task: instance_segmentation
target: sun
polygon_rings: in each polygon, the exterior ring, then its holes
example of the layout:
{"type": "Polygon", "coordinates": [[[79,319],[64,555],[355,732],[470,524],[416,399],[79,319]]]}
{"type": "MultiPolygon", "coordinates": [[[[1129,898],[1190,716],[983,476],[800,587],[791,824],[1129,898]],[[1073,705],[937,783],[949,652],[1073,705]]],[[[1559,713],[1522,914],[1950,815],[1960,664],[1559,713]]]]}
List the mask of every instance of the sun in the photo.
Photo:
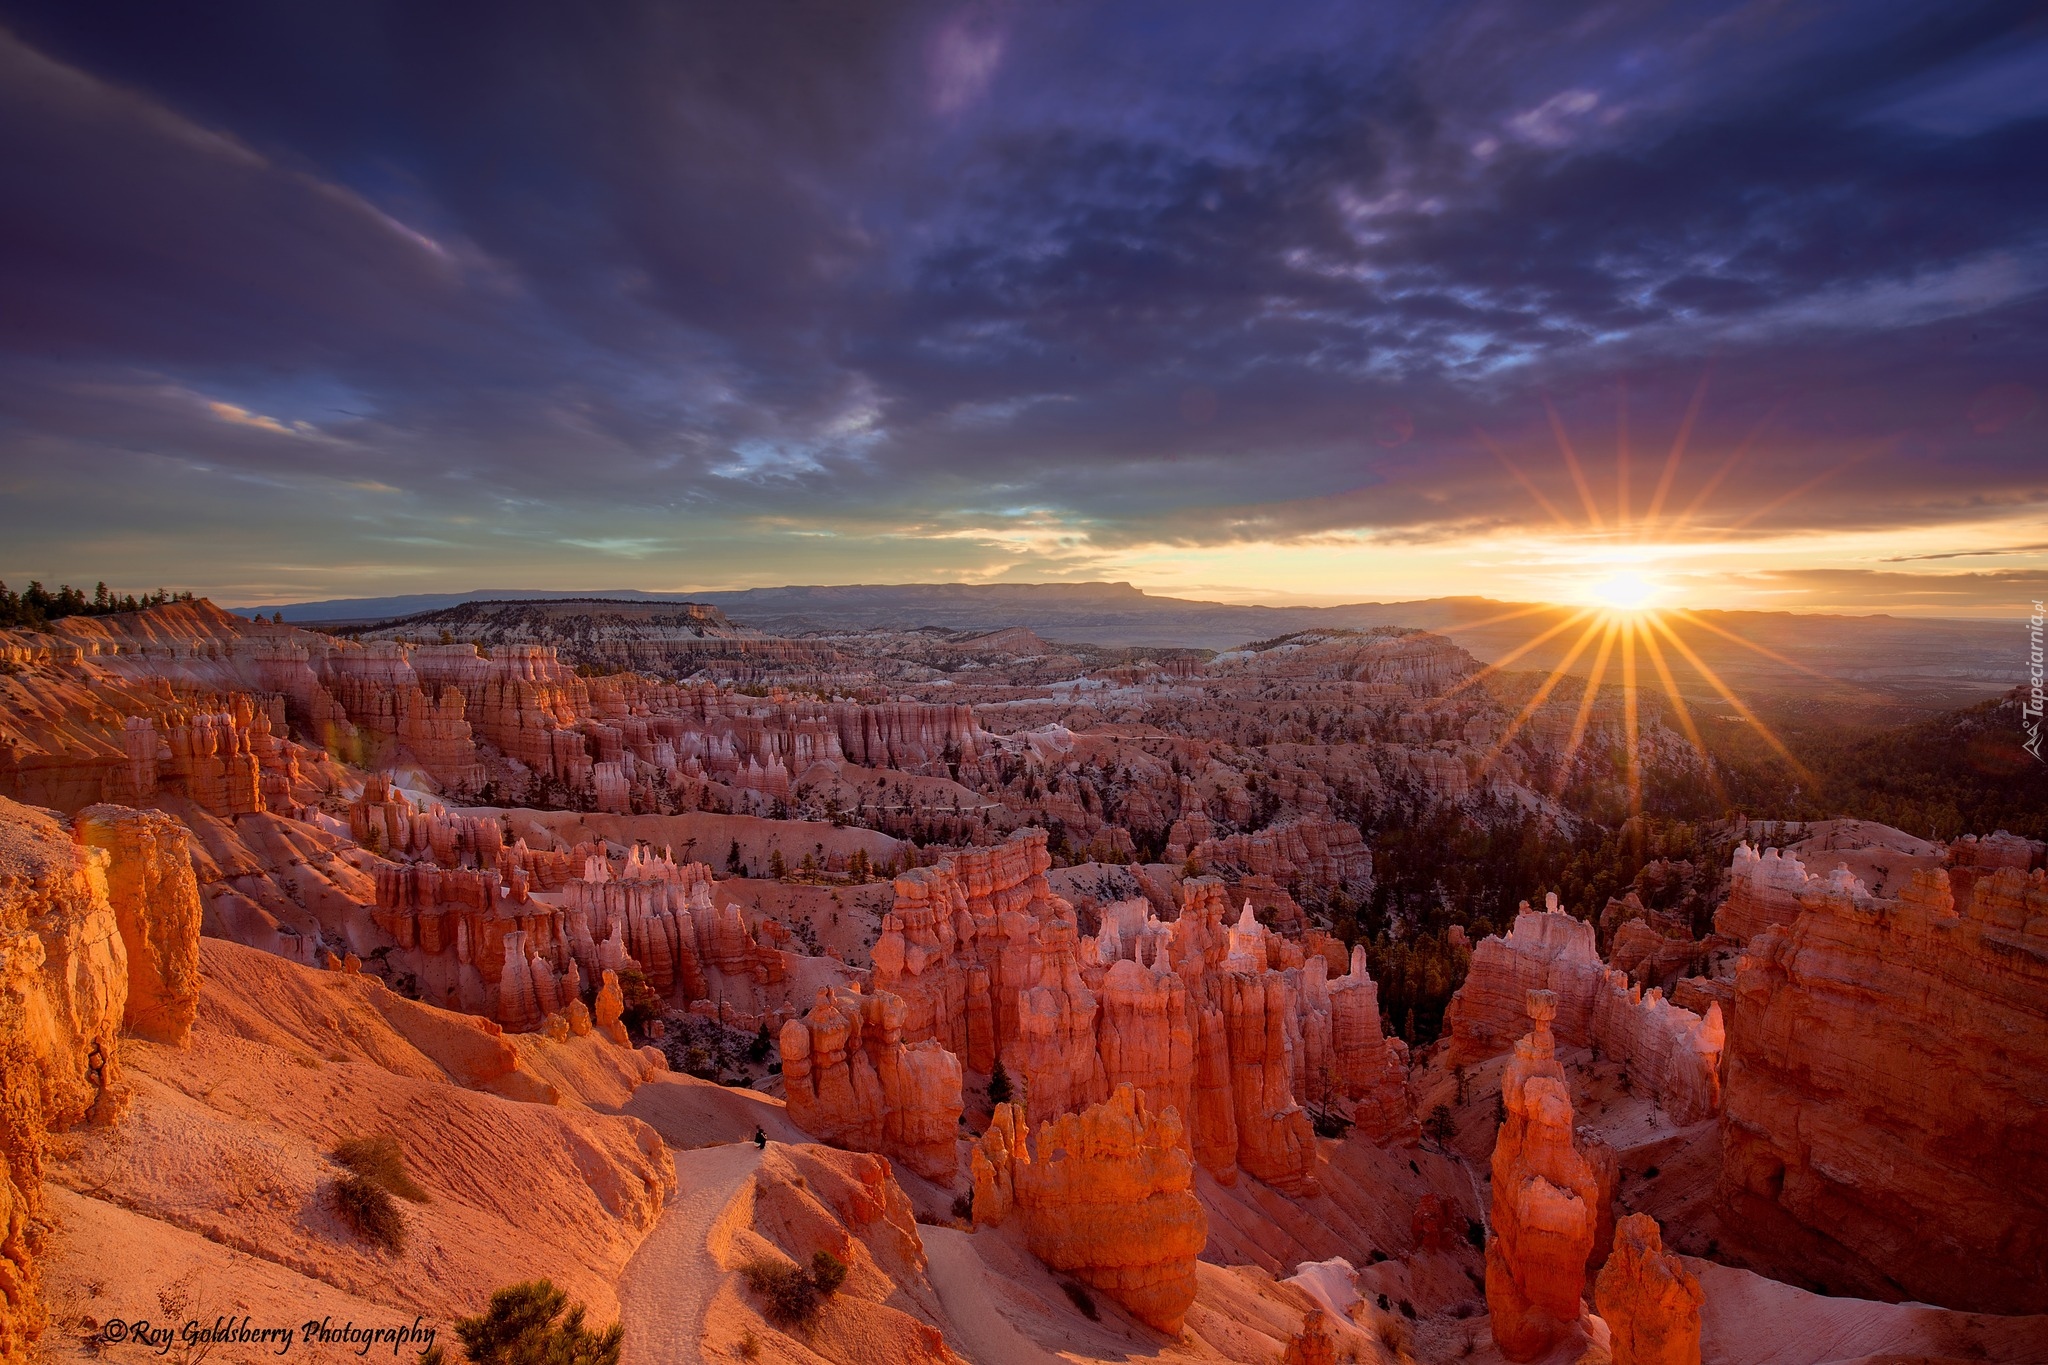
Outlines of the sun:
{"type": "Polygon", "coordinates": [[[1588,587],[1588,595],[1592,603],[1613,612],[1642,612],[1655,606],[1664,593],[1664,586],[1651,577],[1635,570],[1624,570],[1595,581],[1588,587]]]}

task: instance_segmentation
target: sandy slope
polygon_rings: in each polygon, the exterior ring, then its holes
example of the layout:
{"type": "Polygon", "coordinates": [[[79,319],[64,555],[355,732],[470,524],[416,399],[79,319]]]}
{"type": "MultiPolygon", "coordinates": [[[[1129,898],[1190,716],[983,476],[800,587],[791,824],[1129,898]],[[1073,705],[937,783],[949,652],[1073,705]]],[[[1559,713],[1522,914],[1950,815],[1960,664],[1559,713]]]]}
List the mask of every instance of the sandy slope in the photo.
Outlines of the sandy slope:
{"type": "Polygon", "coordinates": [[[674,1160],[679,1191],[627,1265],[618,1285],[621,1318],[626,1327],[624,1360],[630,1365],[664,1365],[698,1358],[706,1308],[726,1277],[707,1249],[710,1232],[732,1202],[740,1184],[759,1168],[762,1154],[749,1142],[677,1152],[674,1160]]]}
{"type": "MultiPolygon", "coordinates": [[[[43,1343],[46,1360],[57,1361],[146,1358],[148,1349],[130,1343],[100,1351],[91,1340],[111,1320],[211,1324],[218,1318],[248,1318],[256,1325],[298,1326],[315,1319],[377,1327],[409,1326],[415,1314],[354,1296],[332,1285],[144,1215],[53,1185],[46,1192],[56,1224],[44,1266],[46,1295],[53,1308],[53,1324],[43,1343]]],[[[287,1356],[293,1360],[355,1360],[357,1347],[295,1340],[287,1356]]],[[[257,1347],[216,1348],[208,1359],[261,1359],[257,1347]]],[[[198,1357],[180,1342],[161,1358],[184,1362],[198,1357]]],[[[448,1338],[447,1323],[435,1324],[443,1342],[448,1338]]]]}
{"type": "Polygon", "coordinates": [[[975,1237],[958,1229],[926,1227],[921,1232],[928,1259],[928,1274],[941,1299],[950,1323],[948,1345],[975,1365],[1063,1365],[1064,1358],[1046,1350],[1015,1327],[997,1306],[983,1261],[973,1245],[975,1237]]]}
{"type": "Polygon", "coordinates": [[[2010,1317],[1961,1313],[1914,1303],[1896,1304],[1820,1296],[1751,1273],[1692,1258],[1684,1258],[1707,1294],[1702,1319],[1702,1365],[1847,1365],[1876,1357],[2003,1362],[2007,1365],[2037,1365],[2048,1360],[2048,1316],[2010,1317]]]}

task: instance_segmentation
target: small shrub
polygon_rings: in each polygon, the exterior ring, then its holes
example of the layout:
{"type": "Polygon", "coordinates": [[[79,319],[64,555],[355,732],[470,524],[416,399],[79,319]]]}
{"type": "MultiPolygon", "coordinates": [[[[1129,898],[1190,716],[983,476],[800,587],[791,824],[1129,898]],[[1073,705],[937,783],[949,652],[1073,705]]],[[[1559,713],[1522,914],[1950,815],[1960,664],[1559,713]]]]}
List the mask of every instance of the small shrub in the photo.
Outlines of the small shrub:
{"type": "Polygon", "coordinates": [[[415,1203],[430,1203],[428,1192],[411,1178],[405,1167],[403,1149],[398,1139],[392,1134],[375,1134],[346,1138],[337,1143],[332,1152],[334,1159],[353,1174],[371,1182],[388,1192],[415,1203]]]}
{"type": "Polygon", "coordinates": [[[973,1194],[971,1190],[965,1193],[955,1196],[951,1205],[951,1211],[956,1219],[963,1221],[971,1221],[973,1210],[973,1194]]]}
{"type": "Polygon", "coordinates": [[[332,1187],[330,1197],[337,1212],[356,1234],[395,1253],[402,1250],[405,1237],[404,1219],[391,1195],[381,1186],[359,1175],[351,1173],[339,1178],[332,1187]]]}
{"type": "Polygon", "coordinates": [[[1398,1308],[1402,1315],[1411,1321],[1416,1320],[1417,1314],[1412,1302],[1407,1299],[1401,1299],[1398,1304],[1398,1308]]]}
{"type": "Polygon", "coordinates": [[[1013,1090],[1012,1084],[1002,1063],[998,1060],[994,1065],[987,1088],[987,1095],[992,1104],[1000,1104],[1010,1100],[1013,1090]]]}
{"type": "Polygon", "coordinates": [[[584,1307],[569,1302],[566,1294],[546,1279],[516,1284],[494,1292],[485,1313],[456,1321],[455,1331],[472,1365],[619,1365],[624,1332],[621,1323],[596,1332],[584,1326],[584,1307]]]}
{"type": "Polygon", "coordinates": [[[807,1322],[817,1312],[818,1298],[816,1287],[808,1275],[799,1267],[765,1259],[758,1259],[744,1264],[739,1268],[750,1289],[762,1299],[767,1316],[779,1325],[793,1325],[807,1322]]]}
{"type": "Polygon", "coordinates": [[[1656,1178],[1660,1173],[1660,1167],[1653,1165],[1644,1169],[1642,1174],[1643,1178],[1647,1180],[1656,1178]]]}
{"type": "Polygon", "coordinates": [[[1099,1321],[1099,1311],[1090,1293],[1079,1284],[1069,1281],[1062,1281],[1061,1288],[1076,1308],[1090,1321],[1099,1321]]]}
{"type": "Polygon", "coordinates": [[[810,1275],[821,1297],[829,1297],[837,1292],[843,1284],[848,1274],[848,1265],[828,1250],[820,1249],[812,1253],[810,1275]]]}
{"type": "Polygon", "coordinates": [[[739,1269],[749,1288],[763,1300],[766,1315],[779,1326],[800,1326],[808,1324],[816,1315],[823,1301],[840,1289],[848,1272],[846,1264],[830,1252],[821,1249],[813,1254],[809,1271],[794,1265],[762,1258],[745,1263],[739,1269]]]}
{"type": "Polygon", "coordinates": [[[1413,1344],[1412,1333],[1406,1323],[1398,1319],[1387,1319],[1379,1325],[1379,1334],[1382,1344],[1398,1357],[1408,1357],[1412,1355],[1413,1344]]]}
{"type": "Polygon", "coordinates": [[[1466,1231],[1467,1240],[1474,1248],[1483,1251],[1485,1246],[1485,1229],[1483,1223],[1476,1219],[1468,1219],[1466,1231]]]}
{"type": "Polygon", "coordinates": [[[750,1329],[734,1347],[734,1354],[742,1359],[751,1360],[758,1357],[760,1350],[760,1343],[758,1338],[750,1329]]]}

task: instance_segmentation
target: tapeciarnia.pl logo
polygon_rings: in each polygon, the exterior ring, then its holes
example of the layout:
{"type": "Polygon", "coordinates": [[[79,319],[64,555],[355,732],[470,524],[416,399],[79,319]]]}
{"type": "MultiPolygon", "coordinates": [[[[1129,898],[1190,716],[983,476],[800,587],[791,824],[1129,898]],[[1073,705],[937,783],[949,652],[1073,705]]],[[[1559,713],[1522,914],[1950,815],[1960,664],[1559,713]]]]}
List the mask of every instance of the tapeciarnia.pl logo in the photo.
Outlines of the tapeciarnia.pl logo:
{"type": "Polygon", "coordinates": [[[2030,650],[2028,662],[2030,689],[2022,711],[2027,737],[2023,747],[2038,761],[2045,761],[2042,749],[2042,721],[2044,710],[2044,620],[2048,620],[2048,607],[2042,600],[2035,600],[2029,623],[2030,650]]]}

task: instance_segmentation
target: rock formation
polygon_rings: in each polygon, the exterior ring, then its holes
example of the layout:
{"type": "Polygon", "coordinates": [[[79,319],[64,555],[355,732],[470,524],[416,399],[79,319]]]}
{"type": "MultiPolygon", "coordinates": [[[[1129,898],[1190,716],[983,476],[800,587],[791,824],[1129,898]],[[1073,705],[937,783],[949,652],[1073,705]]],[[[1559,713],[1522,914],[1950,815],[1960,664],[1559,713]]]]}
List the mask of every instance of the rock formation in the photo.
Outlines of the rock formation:
{"type": "Polygon", "coordinates": [[[45,1327],[38,1262],[44,1239],[43,1155],[45,1134],[83,1122],[112,1123],[127,1101],[119,1079],[119,1034],[130,1009],[131,979],[150,992],[134,1021],[167,1041],[182,1041],[196,1009],[199,906],[182,837],[170,838],[165,817],[102,808],[78,838],[47,813],[0,798],[0,1363],[26,1360],[45,1327]],[[110,882],[121,901],[119,909],[109,895],[110,882]],[[146,960],[131,966],[131,950],[146,960]]]}
{"type": "Polygon", "coordinates": [[[1557,1006],[1549,991],[1531,990],[1525,1003],[1533,1031],[1519,1042],[1501,1081],[1506,1114],[1493,1154],[1492,1234],[1486,1248],[1486,1296],[1494,1339],[1509,1360],[1530,1361],[1561,1340],[1579,1318],[1588,1258],[1595,1243],[1598,1196],[1596,1174],[1574,1144],[1572,1107],[1550,1027],[1557,1006]]]}
{"type": "Polygon", "coordinates": [[[1163,924],[1141,898],[1105,908],[1099,935],[1078,937],[1073,908],[1048,890],[1043,833],[1028,830],[999,847],[956,854],[897,879],[896,902],[874,951],[877,986],[905,1001],[904,1037],[936,1040],[984,1073],[998,1062],[1020,1082],[1031,1122],[1082,1109],[1121,1083],[1132,1084],[1155,1111],[1176,1110],[1194,1158],[1228,1184],[1240,1168],[1292,1194],[1315,1187],[1316,1141],[1305,1101],[1326,1105],[1357,1122],[1376,1142],[1410,1137],[1415,1129],[1406,1088],[1406,1048],[1382,1034],[1375,987],[1356,953],[1347,974],[1331,981],[1328,960],[1260,925],[1249,905],[1231,922],[1223,884],[1210,878],[1184,882],[1179,918],[1163,924]]]}
{"type": "Polygon", "coordinates": [[[1131,1085],[1119,1085],[1108,1100],[1039,1125],[1026,1144],[1023,1117],[1015,1105],[1002,1105],[974,1153],[976,1224],[997,1225],[1013,1215],[1021,1222],[1030,1251],[1049,1267],[1111,1295],[1143,1322],[1171,1335],[1178,1334],[1196,1293],[1196,1260],[1207,1241],[1207,1217],[1192,1190],[1193,1168],[1177,1114],[1154,1115],[1131,1085]]]}
{"type": "Polygon", "coordinates": [[[1419,1128],[1407,1087],[1409,1052],[1406,1042],[1385,1032],[1378,1007],[1378,989],[1369,972],[1364,944],[1353,947],[1348,973],[1329,982],[1332,1023],[1331,1066],[1340,1097],[1351,1102],[1351,1117],[1358,1132],[1377,1143],[1412,1140],[1419,1128]]]}
{"type": "Polygon", "coordinates": [[[2005,867],[1995,871],[1921,869],[1896,900],[1874,897],[1847,872],[1801,890],[1798,915],[1752,938],[1737,970],[1723,1131],[1723,1182],[1735,1224],[1787,1274],[1878,1297],[1910,1299],[1979,1311],[2028,1314],[2048,1307],[2048,1097],[2048,874],[2005,867]]]}
{"type": "Polygon", "coordinates": [[[130,1033],[173,1046],[184,1044],[197,1013],[199,990],[199,939],[202,911],[189,851],[190,831],[175,818],[156,812],[101,805],[82,811],[75,823],[79,842],[107,853],[106,886],[126,951],[128,980],[124,1025],[130,1033]]]}
{"type": "Polygon", "coordinates": [[[891,1154],[925,1177],[950,1184],[959,1170],[956,1141],[962,1106],[961,1068],[956,1057],[932,1039],[906,1045],[903,1034],[904,1003],[893,994],[821,990],[811,1012],[782,1026],[780,1044],[790,1120],[805,1130],[841,1147],[891,1154]]]}
{"type": "Polygon", "coordinates": [[[1659,1226],[1650,1215],[1638,1213],[1624,1217],[1616,1224],[1613,1250],[1596,1278],[1594,1294],[1595,1309],[1609,1327],[1613,1365],[1701,1365],[1701,1312],[1704,1296],[1698,1281],[1676,1256],[1664,1252],[1659,1226]]]}
{"type": "Polygon", "coordinates": [[[1337,1365],[1337,1344],[1335,1335],[1331,1330],[1327,1313],[1319,1308],[1313,1308],[1305,1315],[1302,1328],[1289,1342],[1282,1357],[1281,1365],[1337,1365]]]}
{"type": "Polygon", "coordinates": [[[1192,860],[1206,871],[1229,871],[1235,875],[1267,877],[1282,886],[1293,884],[1349,889],[1354,895],[1370,896],[1372,885],[1372,858],[1355,824],[1335,820],[1297,820],[1252,832],[1202,840],[1175,857],[1171,845],[1166,856],[1173,861],[1192,860]]]}
{"type": "Polygon", "coordinates": [[[1719,1065],[1726,1038],[1719,1008],[1711,1005],[1704,1017],[1669,1002],[1657,988],[1645,991],[1600,961],[1591,924],[1559,911],[1553,894],[1542,912],[1523,909],[1507,937],[1490,936],[1475,947],[1467,978],[1446,1008],[1449,1063],[1466,1066],[1504,1051],[1522,1027],[1521,1004],[1530,990],[1550,991],[1556,1001],[1556,1038],[1568,1047],[1592,1047],[1628,1066],[1640,1092],[1650,1094],[1678,1124],[1697,1122],[1718,1113],[1721,1104],[1719,1065]]]}

